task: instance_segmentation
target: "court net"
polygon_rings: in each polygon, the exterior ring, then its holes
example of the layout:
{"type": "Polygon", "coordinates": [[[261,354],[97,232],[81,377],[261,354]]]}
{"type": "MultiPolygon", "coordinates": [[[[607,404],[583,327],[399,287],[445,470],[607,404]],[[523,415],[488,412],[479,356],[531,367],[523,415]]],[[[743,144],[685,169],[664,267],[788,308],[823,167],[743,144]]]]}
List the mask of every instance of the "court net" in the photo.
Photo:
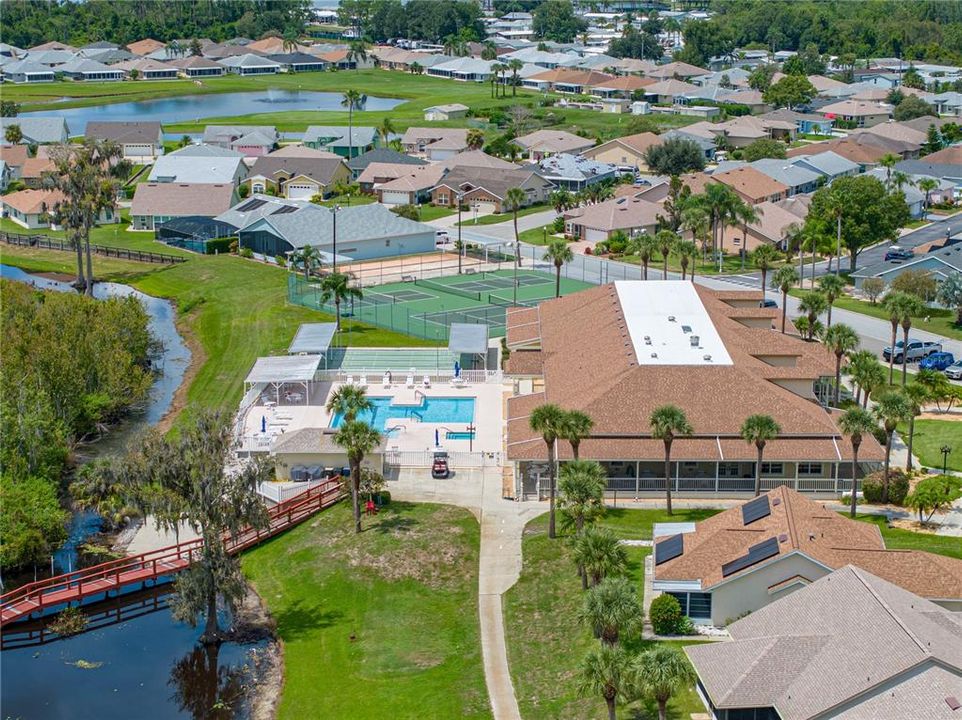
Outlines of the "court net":
{"type": "Polygon", "coordinates": [[[416,279],[414,284],[422,287],[440,292],[454,295],[480,302],[482,293],[464,290],[456,287],[434,282],[430,280],[420,279],[416,279]]]}

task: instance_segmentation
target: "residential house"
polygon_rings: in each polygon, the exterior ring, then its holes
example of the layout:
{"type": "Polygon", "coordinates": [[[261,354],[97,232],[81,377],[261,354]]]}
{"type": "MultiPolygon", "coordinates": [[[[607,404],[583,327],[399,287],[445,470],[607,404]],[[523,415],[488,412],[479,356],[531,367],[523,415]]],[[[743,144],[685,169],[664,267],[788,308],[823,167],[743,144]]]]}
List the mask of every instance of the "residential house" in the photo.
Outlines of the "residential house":
{"type": "Polygon", "coordinates": [[[57,67],[57,72],[72,80],[79,81],[119,81],[124,79],[124,72],[94,60],[77,57],[57,67]]]}
{"type": "Polygon", "coordinates": [[[706,181],[715,181],[727,185],[748,203],[755,205],[765,201],[775,202],[789,196],[789,187],[750,165],[742,165],[723,172],[714,172],[709,176],[702,174],[690,174],[682,176],[683,181],[691,187],[693,192],[702,192],[706,181]]]}
{"type": "Polygon", "coordinates": [[[906,160],[897,164],[895,169],[913,176],[929,176],[945,182],[952,183],[955,189],[954,196],[956,201],[962,200],[962,145],[948,147],[919,159],[906,160]]]}
{"type": "Polygon", "coordinates": [[[550,90],[555,92],[569,94],[589,94],[596,85],[614,82],[617,78],[612,75],[595,71],[570,68],[557,68],[529,76],[523,80],[522,85],[531,89],[536,89],[540,91],[550,90]]]}
{"type": "Polygon", "coordinates": [[[537,166],[539,175],[555,185],[573,192],[580,191],[593,184],[617,180],[617,168],[613,165],[566,153],[556,153],[540,161],[537,166]]]}
{"type": "Polygon", "coordinates": [[[21,116],[0,118],[0,145],[9,145],[5,138],[7,128],[12,125],[19,126],[22,136],[20,144],[31,145],[63,144],[69,142],[69,130],[65,119],[61,117],[34,117],[22,115],[21,116]]]}
{"type": "MultiPolygon", "coordinates": [[[[429,166],[427,162],[413,165],[404,163],[386,162],[370,162],[361,172],[356,179],[361,191],[368,194],[374,194],[376,186],[389,182],[402,176],[416,168],[429,166]]],[[[437,163],[437,166],[443,169],[443,165],[437,163]]]]}
{"type": "Polygon", "coordinates": [[[803,113],[783,108],[759,115],[759,119],[766,120],[786,121],[794,123],[798,134],[830,135],[832,131],[833,121],[815,113],[803,113]]]}
{"type": "MultiPolygon", "coordinates": [[[[56,221],[56,208],[63,200],[63,195],[60,191],[51,189],[26,189],[0,196],[0,206],[3,216],[20,226],[29,229],[41,229],[45,228],[60,229],[56,221]]],[[[100,213],[97,220],[98,224],[113,223],[119,222],[119,216],[110,209],[106,209],[100,213]]]]}
{"type": "Polygon", "coordinates": [[[130,208],[130,225],[128,229],[132,231],[154,231],[162,224],[171,219],[181,217],[215,217],[228,210],[236,200],[235,186],[231,183],[187,183],[179,182],[161,183],[147,182],[138,184],[130,208]]]}
{"type": "Polygon", "coordinates": [[[854,93],[846,83],[820,75],[811,75],[806,79],[815,87],[816,91],[820,97],[842,97],[854,93]]]}
{"type": "Polygon", "coordinates": [[[468,150],[455,155],[443,163],[448,170],[452,170],[459,167],[466,167],[509,170],[517,169],[519,166],[515,164],[487,154],[480,150],[468,150]]]}
{"type": "Polygon", "coordinates": [[[463,128],[417,127],[409,127],[404,133],[400,140],[401,146],[406,153],[426,157],[432,160],[446,160],[454,155],[467,149],[467,138],[468,130],[463,128]]]}
{"type": "Polygon", "coordinates": [[[177,79],[180,69],[171,64],[148,58],[137,58],[132,60],[116,63],[113,67],[124,72],[128,78],[133,79],[135,72],[137,79],[148,80],[154,80],[177,79]]]}
{"type": "MultiPolygon", "coordinates": [[[[683,409],[694,431],[673,443],[670,478],[676,492],[695,497],[709,493],[752,493],[757,449],[740,438],[739,430],[746,418],[754,414],[771,415],[782,429],[778,439],[768,442],[762,476],[762,491],[785,484],[805,492],[819,491],[838,496],[851,484],[851,445],[837,426],[837,416],[824,411],[817,398],[828,398],[829,379],[835,375],[835,357],[825,348],[779,330],[779,310],[760,307],[761,291],[715,291],[685,280],[619,281],[523,309],[508,310],[506,342],[511,354],[506,373],[518,356],[529,366],[540,364],[542,371],[530,393],[508,398],[507,459],[515,465],[516,498],[543,488],[544,442],[527,421],[533,408],[546,402],[587,413],[594,421],[593,429],[580,445],[580,459],[599,461],[608,475],[610,489],[629,490],[638,496],[665,494],[664,444],[650,433],[648,419],[654,408],[670,403],[683,409]],[[591,352],[583,352],[586,328],[590,328],[591,352]]],[[[885,454],[874,438],[865,435],[860,450],[858,476],[877,467],[885,454]]],[[[561,462],[571,459],[570,447],[558,445],[561,462]]]]}
{"type": "Polygon", "coordinates": [[[880,135],[864,132],[840,138],[816,143],[812,143],[788,150],[786,154],[790,158],[813,155],[830,151],[846,159],[859,165],[861,172],[877,166],[883,157],[892,154],[908,157],[914,156],[908,146],[880,135]]]}
{"type": "Polygon", "coordinates": [[[936,111],[943,116],[962,117],[962,93],[958,92],[946,92],[934,96],[933,101],[936,111]]]}
{"type": "Polygon", "coordinates": [[[5,82],[11,82],[17,84],[24,84],[50,82],[55,81],[55,71],[52,67],[27,59],[6,63],[0,71],[5,82]]]}
{"type": "Polygon", "coordinates": [[[312,125],[308,127],[304,135],[303,143],[309,147],[330,152],[349,159],[356,157],[375,148],[378,143],[378,134],[376,128],[365,126],[341,127],[312,125]]]}
{"type": "Polygon", "coordinates": [[[647,76],[661,80],[678,79],[688,81],[711,75],[711,71],[683,62],[672,62],[658,66],[646,72],[647,76]]]}
{"type": "Polygon", "coordinates": [[[399,165],[425,165],[426,161],[389,148],[376,147],[347,161],[348,166],[355,180],[359,178],[367,167],[374,163],[381,163],[399,165]]]}
{"type": "Polygon", "coordinates": [[[247,175],[248,171],[241,155],[219,156],[195,155],[188,150],[187,153],[176,151],[157,159],[150,171],[147,181],[159,184],[225,184],[236,188],[247,175]]]}
{"type": "Polygon", "coordinates": [[[673,79],[666,79],[647,86],[642,91],[648,100],[654,103],[671,104],[685,104],[690,100],[700,98],[703,93],[702,89],[684,81],[673,79]]]}
{"type": "Polygon", "coordinates": [[[594,139],[583,137],[559,130],[541,129],[515,138],[511,142],[522,150],[523,154],[533,162],[537,162],[556,154],[569,154],[573,155],[582,154],[587,150],[595,145],[594,139]]]}
{"type": "Polygon", "coordinates": [[[183,75],[188,78],[215,77],[224,75],[227,71],[223,65],[215,61],[208,58],[197,56],[189,56],[189,57],[169,60],[168,64],[178,68],[183,75]]]}
{"type": "Polygon", "coordinates": [[[759,171],[788,188],[786,196],[790,197],[797,194],[814,192],[820,185],[824,184],[823,175],[816,171],[794,163],[786,159],[775,159],[767,158],[751,162],[750,166],[759,171]]]}
{"type": "Polygon", "coordinates": [[[49,66],[59,72],[64,65],[79,59],[75,51],[53,50],[46,50],[44,51],[32,51],[28,54],[26,59],[34,63],[49,66]]]}
{"type": "Polygon", "coordinates": [[[620,231],[630,237],[646,233],[652,235],[656,234],[659,223],[659,215],[664,214],[663,203],[650,202],[636,197],[627,196],[614,198],[599,203],[571,209],[564,213],[565,233],[568,237],[594,244],[609,239],[614,232],[620,231]]]}
{"type": "Polygon", "coordinates": [[[495,62],[467,57],[460,57],[428,67],[425,71],[427,75],[468,82],[484,83],[490,80],[493,74],[491,68],[495,62]]]}
{"type": "Polygon", "coordinates": [[[616,98],[629,99],[637,92],[658,82],[651,78],[644,78],[633,75],[624,75],[616,77],[607,77],[594,83],[589,90],[592,95],[602,98],[616,98]]]}
{"type": "Polygon", "coordinates": [[[840,102],[830,104],[820,108],[817,112],[827,119],[832,119],[837,127],[840,121],[857,128],[868,128],[887,121],[892,118],[892,109],[890,105],[872,102],[851,100],[844,100],[840,102]]]}
{"type": "Polygon", "coordinates": [[[431,204],[443,207],[456,207],[460,195],[462,205],[474,208],[483,213],[500,213],[505,210],[504,201],[510,188],[521,188],[525,194],[525,206],[545,202],[553,186],[535,170],[529,167],[524,168],[516,167],[510,170],[493,168],[460,166],[450,170],[431,190],[431,204]]]}
{"type": "Polygon", "coordinates": [[[298,73],[301,72],[313,72],[324,71],[327,67],[327,63],[319,57],[302,52],[296,52],[292,53],[269,54],[267,58],[279,64],[281,71],[298,73]]]}
{"type": "MultiPolygon", "coordinates": [[[[377,204],[343,207],[338,210],[307,203],[289,211],[282,207],[248,224],[238,231],[239,244],[259,255],[273,258],[310,245],[329,257],[348,260],[363,260],[431,252],[435,250],[436,231],[434,227],[400,217],[383,205],[377,204]],[[334,227],[336,215],[336,238],[334,227]]],[[[238,209],[264,203],[254,198],[241,204],[238,209]]]]}
{"type": "Polygon", "coordinates": [[[926,272],[939,283],[962,271],[962,244],[954,243],[944,247],[940,244],[927,252],[923,252],[918,247],[913,258],[901,261],[885,261],[859,268],[852,274],[853,282],[856,288],[860,290],[866,278],[880,278],[888,285],[903,273],[909,270],[916,272],[926,272]]]}
{"type": "MultiPolygon", "coordinates": [[[[728,626],[731,641],[688,646],[684,648],[698,676],[697,690],[709,711],[710,720],[749,718],[776,720],[815,720],[825,718],[888,720],[923,718],[927,720],[956,720],[962,705],[958,697],[962,688],[962,617],[904,588],[904,584],[854,564],[845,566],[728,626]]],[[[907,576],[918,576],[914,568],[902,568],[907,576]]],[[[771,589],[779,596],[789,589],[775,586],[771,589]]]]}
{"type": "Polygon", "coordinates": [[[424,120],[430,122],[464,118],[467,114],[469,110],[468,106],[458,103],[438,105],[425,108],[424,113],[424,120]]]}
{"type": "Polygon", "coordinates": [[[281,64],[267,57],[248,53],[226,57],[219,60],[220,64],[227,69],[227,72],[245,76],[269,74],[275,74],[281,71],[281,64]]]}
{"type": "Polygon", "coordinates": [[[348,49],[338,49],[318,54],[320,58],[327,63],[341,70],[345,70],[364,69],[373,67],[374,63],[374,58],[370,57],[363,59],[352,56],[348,49]]]}
{"type": "Polygon", "coordinates": [[[765,201],[754,207],[760,218],[754,223],[747,225],[726,226],[723,231],[722,245],[734,247],[738,251],[750,252],[762,245],[772,245],[780,249],[785,249],[787,239],[794,228],[803,225],[807,211],[807,204],[798,203],[783,200],[776,202],[765,201]]]}
{"type": "Polygon", "coordinates": [[[350,184],[352,174],[340,156],[321,157],[278,155],[271,154],[257,158],[244,181],[253,193],[263,193],[268,192],[292,199],[309,199],[316,195],[329,196],[335,186],[350,184]]]}
{"type": "Polygon", "coordinates": [[[203,143],[230,149],[249,157],[257,157],[265,155],[271,151],[280,139],[280,135],[274,126],[255,126],[209,125],[204,128],[203,143]]]}
{"type": "Polygon", "coordinates": [[[135,163],[144,164],[151,163],[164,154],[163,130],[160,122],[150,121],[89,121],[86,127],[85,136],[90,139],[107,140],[117,143],[121,148],[123,157],[135,163]]]}
{"type": "Polygon", "coordinates": [[[155,51],[162,50],[166,47],[165,43],[156,40],[151,38],[146,38],[125,45],[131,53],[138,56],[145,56],[155,51]]]}
{"type": "Polygon", "coordinates": [[[581,156],[599,162],[615,165],[620,169],[631,168],[641,172],[647,172],[648,168],[645,158],[648,149],[663,142],[661,137],[649,132],[645,132],[613,139],[582,151],[581,156]]]}
{"type": "Polygon", "coordinates": [[[823,177],[825,183],[830,183],[839,177],[854,176],[861,171],[859,164],[851,161],[832,151],[827,151],[809,155],[801,155],[788,159],[792,164],[815,172],[823,177]]]}
{"type": "MultiPolygon", "coordinates": [[[[709,132],[703,133],[687,132],[689,125],[681,129],[673,129],[659,136],[665,140],[673,138],[679,138],[687,140],[696,144],[702,151],[707,160],[714,160],[717,147],[715,143],[714,135],[709,132]]],[[[700,126],[703,123],[695,123],[700,126]]]]}
{"type": "MultiPolygon", "coordinates": [[[[372,188],[379,202],[386,205],[417,205],[430,202],[433,188],[439,183],[446,171],[442,165],[435,163],[421,166],[397,165],[392,167],[402,170],[395,178],[387,179],[379,183],[372,183],[372,188]]],[[[367,169],[372,170],[373,165],[367,169]]]]}

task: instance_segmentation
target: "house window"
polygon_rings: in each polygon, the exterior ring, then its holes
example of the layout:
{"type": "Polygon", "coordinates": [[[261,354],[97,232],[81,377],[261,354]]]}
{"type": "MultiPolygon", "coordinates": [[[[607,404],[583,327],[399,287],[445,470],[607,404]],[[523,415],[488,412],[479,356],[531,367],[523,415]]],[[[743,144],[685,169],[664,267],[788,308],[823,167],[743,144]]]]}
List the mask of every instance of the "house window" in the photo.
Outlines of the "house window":
{"type": "Polygon", "coordinates": [[[674,597],[678,600],[682,613],[687,616],[693,619],[711,619],[711,593],[685,592],[669,592],[668,594],[674,597]]]}
{"type": "Polygon", "coordinates": [[[779,476],[783,475],[784,470],[783,467],[783,463],[761,463],[761,475],[774,475],[779,476]]]}
{"type": "Polygon", "coordinates": [[[739,463],[723,463],[719,463],[718,471],[719,477],[739,477],[739,463]]]}
{"type": "Polygon", "coordinates": [[[264,183],[255,183],[251,186],[254,193],[263,193],[265,189],[264,183]]]}
{"type": "Polygon", "coordinates": [[[445,193],[439,193],[437,196],[437,205],[448,205],[448,195],[445,193]]]}
{"type": "Polygon", "coordinates": [[[822,475],[822,463],[798,463],[798,476],[818,476],[822,475]]]}

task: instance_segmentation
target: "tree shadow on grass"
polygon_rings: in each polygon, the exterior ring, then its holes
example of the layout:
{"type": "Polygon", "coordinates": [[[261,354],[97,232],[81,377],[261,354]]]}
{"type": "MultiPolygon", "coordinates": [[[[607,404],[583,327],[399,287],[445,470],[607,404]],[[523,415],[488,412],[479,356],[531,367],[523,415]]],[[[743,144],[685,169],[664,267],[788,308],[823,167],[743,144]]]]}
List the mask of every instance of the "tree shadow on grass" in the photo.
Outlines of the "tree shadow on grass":
{"type": "Polygon", "coordinates": [[[415,509],[415,505],[411,503],[393,501],[384,507],[374,521],[365,529],[374,531],[380,534],[393,534],[409,530],[418,525],[419,521],[411,516],[415,509]]]}
{"type": "Polygon", "coordinates": [[[286,641],[300,639],[310,634],[311,631],[332,627],[338,623],[343,617],[343,613],[339,610],[325,609],[317,605],[308,605],[299,600],[290,606],[273,614],[280,632],[286,641]]]}

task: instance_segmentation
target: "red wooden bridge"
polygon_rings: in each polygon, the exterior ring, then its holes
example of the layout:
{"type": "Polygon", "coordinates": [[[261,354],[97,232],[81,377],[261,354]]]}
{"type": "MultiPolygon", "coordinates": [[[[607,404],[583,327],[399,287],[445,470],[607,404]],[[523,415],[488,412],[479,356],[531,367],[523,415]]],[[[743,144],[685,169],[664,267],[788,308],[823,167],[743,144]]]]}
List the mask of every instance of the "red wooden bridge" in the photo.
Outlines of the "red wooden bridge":
{"type": "MultiPolygon", "coordinates": [[[[55,606],[77,603],[98,595],[108,596],[111,591],[119,592],[123,587],[162,580],[187,568],[200,553],[203,542],[201,538],[158,549],[27,584],[0,596],[0,628],[55,606]]],[[[237,534],[226,538],[228,552],[235,553],[245,550],[298,524],[341,499],[343,491],[339,478],[334,478],[329,482],[313,488],[268,510],[269,523],[262,529],[248,527],[237,534]]]]}

